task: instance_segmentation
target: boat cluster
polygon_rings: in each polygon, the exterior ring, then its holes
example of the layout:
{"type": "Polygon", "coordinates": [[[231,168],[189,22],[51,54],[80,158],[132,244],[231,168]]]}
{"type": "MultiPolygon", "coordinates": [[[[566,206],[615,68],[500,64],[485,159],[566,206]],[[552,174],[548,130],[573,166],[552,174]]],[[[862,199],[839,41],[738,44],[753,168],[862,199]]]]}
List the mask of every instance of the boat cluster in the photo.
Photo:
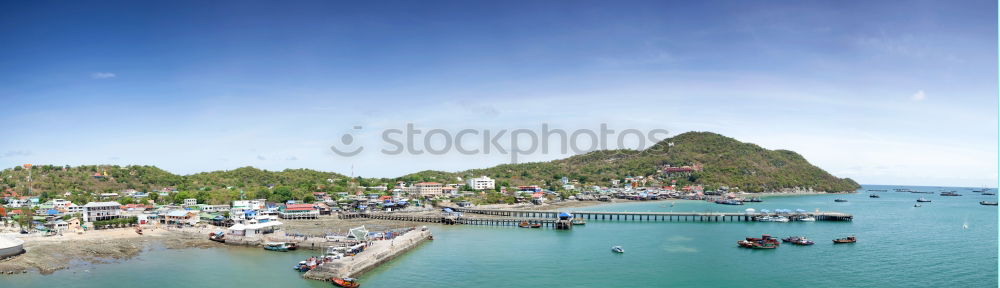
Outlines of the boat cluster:
{"type": "Polygon", "coordinates": [[[787,209],[776,209],[772,212],[766,209],[761,209],[759,213],[758,213],[751,208],[746,210],[746,213],[753,215],[753,220],[759,222],[789,222],[793,221],[810,222],[814,222],[816,221],[815,217],[811,216],[801,209],[797,209],[794,211],[787,209]]]}
{"type": "MultiPolygon", "coordinates": [[[[737,242],[739,247],[754,249],[775,249],[783,242],[801,246],[807,246],[815,244],[815,242],[802,236],[793,236],[782,238],[780,242],[775,238],[767,234],[763,234],[760,238],[750,237],[746,237],[745,240],[740,240],[737,242]]],[[[854,235],[849,237],[834,239],[833,244],[850,243],[855,243],[856,239],[854,235]]]]}

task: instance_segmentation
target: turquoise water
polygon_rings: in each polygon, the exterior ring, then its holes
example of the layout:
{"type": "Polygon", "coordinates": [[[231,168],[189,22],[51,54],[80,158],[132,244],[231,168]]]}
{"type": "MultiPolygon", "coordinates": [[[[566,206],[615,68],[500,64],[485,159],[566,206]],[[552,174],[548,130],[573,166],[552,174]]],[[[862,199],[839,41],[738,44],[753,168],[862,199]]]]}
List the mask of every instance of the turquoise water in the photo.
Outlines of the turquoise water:
{"type": "MultiPolygon", "coordinates": [[[[997,207],[978,205],[983,200],[996,201],[996,196],[984,196],[961,189],[948,188],[966,196],[957,197],[891,192],[895,186],[865,186],[870,189],[891,189],[876,199],[868,198],[868,192],[846,195],[783,196],[765,197],[765,202],[736,207],[695,201],[657,202],[638,202],[569,209],[611,211],[742,211],[747,208],[820,210],[853,213],[854,222],[733,223],[661,222],[604,222],[592,220],[569,231],[473,226],[432,226],[436,239],[361,277],[365,287],[484,287],[511,286],[546,287],[738,287],[761,286],[846,287],[901,287],[924,286],[997,287],[997,207]],[[749,250],[736,247],[737,240],[766,233],[777,236],[805,235],[818,243],[805,247],[786,245],[774,250],[749,250]],[[835,245],[829,240],[854,234],[860,243],[835,245]],[[610,252],[610,245],[621,245],[628,251],[623,255],[610,252]],[[934,200],[918,208],[912,207],[919,196],[934,200]],[[834,198],[846,198],[850,202],[834,203],[834,198]]],[[[325,283],[300,279],[289,267],[310,253],[306,252],[276,253],[247,248],[169,250],[155,247],[138,257],[120,263],[95,265],[44,275],[0,276],[0,287],[48,287],[53,284],[71,287],[127,287],[139,283],[162,287],[235,287],[329,287],[325,283]]],[[[938,192],[938,188],[908,187],[915,190],[938,192]]]]}

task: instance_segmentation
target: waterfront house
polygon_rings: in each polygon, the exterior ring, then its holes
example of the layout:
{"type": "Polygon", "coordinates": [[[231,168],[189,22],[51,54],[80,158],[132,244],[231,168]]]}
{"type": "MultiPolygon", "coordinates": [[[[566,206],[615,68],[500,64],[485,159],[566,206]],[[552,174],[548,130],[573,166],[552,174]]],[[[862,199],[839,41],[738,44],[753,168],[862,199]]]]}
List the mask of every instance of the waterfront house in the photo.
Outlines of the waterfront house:
{"type": "Polygon", "coordinates": [[[279,208],[278,213],[280,218],[285,219],[314,219],[318,218],[319,214],[319,210],[312,204],[288,204],[279,208]]]}
{"type": "Polygon", "coordinates": [[[188,210],[174,210],[167,213],[160,221],[166,224],[181,224],[194,225],[198,223],[200,219],[198,213],[188,210]]]}
{"type": "Polygon", "coordinates": [[[227,235],[233,236],[252,237],[258,237],[263,235],[272,233],[276,230],[278,230],[283,223],[276,221],[268,221],[268,222],[252,224],[235,224],[227,229],[227,235]]]}
{"type": "Polygon", "coordinates": [[[543,192],[536,192],[532,194],[531,200],[533,204],[539,205],[544,203],[545,199],[545,193],[543,192]]]}
{"type": "Polygon", "coordinates": [[[83,218],[84,222],[90,222],[115,219],[121,217],[121,204],[117,202],[89,202],[83,206],[83,218]]]}

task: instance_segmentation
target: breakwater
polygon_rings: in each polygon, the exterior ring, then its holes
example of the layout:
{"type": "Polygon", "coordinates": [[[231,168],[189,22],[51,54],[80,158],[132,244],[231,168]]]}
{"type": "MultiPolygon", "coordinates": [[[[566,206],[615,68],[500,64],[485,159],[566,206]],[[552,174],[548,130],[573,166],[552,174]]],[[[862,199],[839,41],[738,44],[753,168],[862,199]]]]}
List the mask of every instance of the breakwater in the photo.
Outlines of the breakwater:
{"type": "Polygon", "coordinates": [[[316,268],[305,273],[303,277],[310,279],[327,281],[332,277],[355,277],[401,255],[407,251],[418,246],[425,241],[430,239],[432,235],[430,231],[426,230],[413,230],[390,240],[381,240],[375,241],[362,252],[356,255],[345,257],[320,264],[316,268]]]}

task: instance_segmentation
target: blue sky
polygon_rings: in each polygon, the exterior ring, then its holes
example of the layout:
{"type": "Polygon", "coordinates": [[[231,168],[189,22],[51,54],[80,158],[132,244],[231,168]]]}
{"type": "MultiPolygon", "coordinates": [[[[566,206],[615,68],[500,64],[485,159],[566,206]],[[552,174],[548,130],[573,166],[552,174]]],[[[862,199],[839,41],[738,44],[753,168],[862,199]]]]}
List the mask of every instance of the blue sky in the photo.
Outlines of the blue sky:
{"type": "MultiPolygon", "coordinates": [[[[24,164],[149,164],[184,174],[252,165],[265,169],[310,168],[369,176],[392,177],[427,169],[454,171],[508,162],[506,155],[383,155],[376,153],[382,129],[403,128],[408,122],[425,129],[538,129],[542,123],[565,129],[596,128],[603,122],[614,128],[667,129],[674,135],[687,131],[712,131],[769,148],[794,150],[833,174],[871,184],[978,185],[997,183],[997,5],[995,1],[793,1],[663,1],[611,3],[579,1],[472,2],[406,1],[369,4],[323,1],[109,2],[86,3],[36,1],[0,3],[0,123],[0,167],[24,164]],[[357,157],[339,157],[327,149],[349,131],[367,150],[357,157]]],[[[522,159],[540,161],[569,156],[539,153],[522,159]]]]}

